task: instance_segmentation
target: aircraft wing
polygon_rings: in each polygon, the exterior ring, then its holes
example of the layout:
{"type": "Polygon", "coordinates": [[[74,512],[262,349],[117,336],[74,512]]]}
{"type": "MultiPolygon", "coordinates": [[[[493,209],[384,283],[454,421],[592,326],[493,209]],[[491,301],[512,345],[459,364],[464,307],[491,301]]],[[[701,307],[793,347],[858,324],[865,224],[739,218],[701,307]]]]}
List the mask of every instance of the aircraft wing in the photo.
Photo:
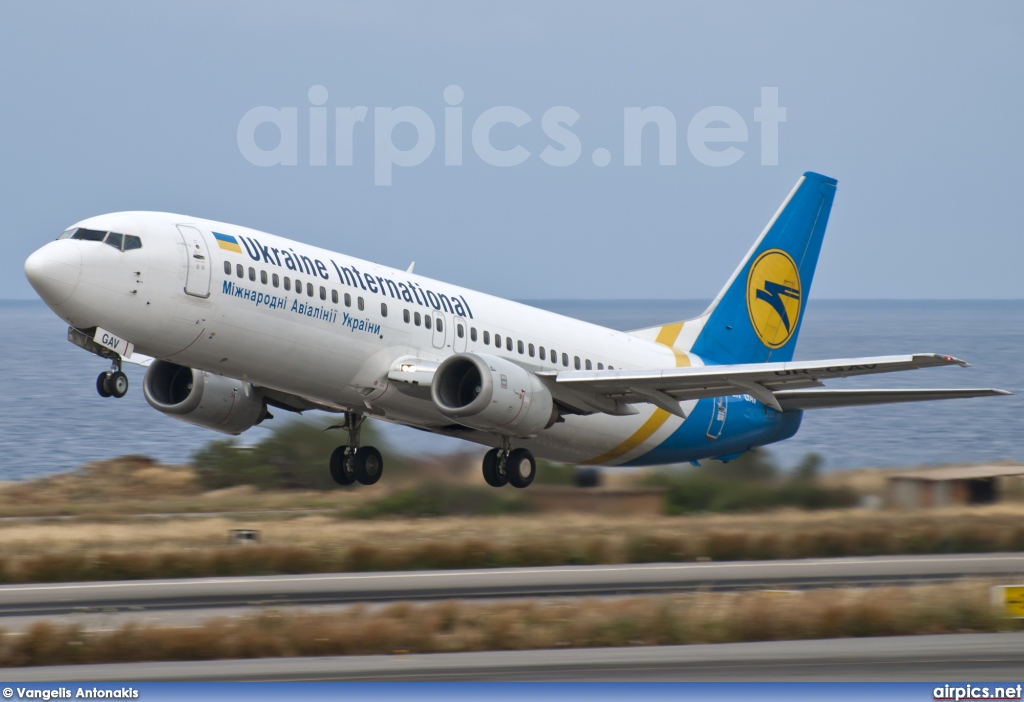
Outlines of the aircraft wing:
{"type": "Polygon", "coordinates": [[[904,355],[797,362],[722,365],[645,370],[549,371],[538,373],[558,400],[573,407],[612,414],[632,414],[637,411],[628,405],[639,402],[648,402],[678,416],[685,416],[679,401],[746,393],[778,411],[866,404],[1007,394],[1002,391],[985,389],[929,391],[811,391],[830,379],[951,365],[968,366],[966,362],[951,356],[935,354],[904,355]]]}

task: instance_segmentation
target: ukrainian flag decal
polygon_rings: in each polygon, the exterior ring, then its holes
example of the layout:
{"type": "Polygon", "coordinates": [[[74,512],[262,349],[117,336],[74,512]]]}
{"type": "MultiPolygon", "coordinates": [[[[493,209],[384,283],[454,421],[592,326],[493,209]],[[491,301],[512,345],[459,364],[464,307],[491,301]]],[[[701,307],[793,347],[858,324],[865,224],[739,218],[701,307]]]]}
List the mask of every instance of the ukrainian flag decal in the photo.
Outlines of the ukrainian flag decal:
{"type": "Polygon", "coordinates": [[[226,250],[238,253],[242,253],[242,250],[235,237],[215,232],[213,234],[217,241],[220,248],[226,250]]]}

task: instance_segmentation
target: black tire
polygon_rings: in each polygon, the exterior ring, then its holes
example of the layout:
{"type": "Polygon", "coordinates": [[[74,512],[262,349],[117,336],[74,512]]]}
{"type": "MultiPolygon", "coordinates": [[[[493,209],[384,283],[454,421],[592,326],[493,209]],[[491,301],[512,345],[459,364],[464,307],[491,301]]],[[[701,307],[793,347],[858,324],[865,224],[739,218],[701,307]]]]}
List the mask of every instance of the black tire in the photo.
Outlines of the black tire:
{"type": "Polygon", "coordinates": [[[482,465],[483,475],[485,481],[489,486],[499,488],[508,483],[507,474],[498,474],[498,463],[499,449],[495,448],[490,450],[485,454],[482,465]]]}
{"type": "Polygon", "coordinates": [[[109,375],[106,385],[111,395],[116,398],[122,398],[128,393],[129,382],[125,373],[121,371],[115,371],[109,375]]]}
{"type": "Polygon", "coordinates": [[[533,481],[536,475],[536,462],[534,456],[529,450],[520,448],[512,451],[509,455],[506,462],[506,471],[508,482],[515,487],[520,489],[528,487],[533,481]]]}
{"type": "Polygon", "coordinates": [[[103,372],[97,377],[96,386],[97,391],[100,396],[108,399],[112,394],[107,384],[109,375],[107,372],[103,372]]]}
{"type": "Polygon", "coordinates": [[[356,452],[353,458],[353,464],[355,477],[358,482],[364,485],[372,485],[379,481],[382,475],[384,467],[383,459],[381,454],[375,447],[361,447],[356,452]]]}
{"type": "Polygon", "coordinates": [[[342,446],[334,450],[330,459],[330,473],[333,480],[340,485],[348,486],[354,483],[356,479],[355,472],[353,466],[353,460],[349,459],[347,446],[342,446]]]}

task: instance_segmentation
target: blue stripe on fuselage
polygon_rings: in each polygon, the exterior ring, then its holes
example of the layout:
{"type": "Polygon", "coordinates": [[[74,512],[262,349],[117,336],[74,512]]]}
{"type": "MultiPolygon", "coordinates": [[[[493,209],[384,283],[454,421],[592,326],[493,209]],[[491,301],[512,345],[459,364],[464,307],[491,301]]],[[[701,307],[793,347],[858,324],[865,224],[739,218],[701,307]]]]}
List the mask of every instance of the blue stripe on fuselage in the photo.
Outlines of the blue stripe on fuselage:
{"type": "Polygon", "coordinates": [[[780,441],[791,437],[798,431],[802,418],[802,411],[779,412],[743,395],[730,396],[724,426],[718,439],[709,439],[707,435],[717,398],[707,398],[699,401],[693,411],[674,433],[653,450],[621,465],[638,466],[679,463],[742,452],[751,448],[780,441]]]}

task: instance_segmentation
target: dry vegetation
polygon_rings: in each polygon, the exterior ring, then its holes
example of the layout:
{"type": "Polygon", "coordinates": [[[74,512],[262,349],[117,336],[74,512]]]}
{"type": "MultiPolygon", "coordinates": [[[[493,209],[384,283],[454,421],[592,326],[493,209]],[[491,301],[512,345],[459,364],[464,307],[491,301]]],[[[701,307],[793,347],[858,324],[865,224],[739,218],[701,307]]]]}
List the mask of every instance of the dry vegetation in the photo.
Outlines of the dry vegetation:
{"type": "Polygon", "coordinates": [[[160,513],[245,512],[275,510],[326,510],[342,508],[366,499],[355,492],[333,491],[259,491],[249,485],[204,492],[193,467],[164,465],[142,456],[127,456],[88,464],[74,471],[33,480],[0,484],[0,516],[79,516],[97,519],[118,518],[129,515],[160,513]]]}
{"type": "MultiPolygon", "coordinates": [[[[158,465],[146,458],[127,458],[91,464],[73,473],[0,486],[0,513],[77,514],[71,520],[12,520],[0,523],[0,583],[315,572],[487,567],[704,560],[738,560],[895,554],[1011,551],[1024,550],[1024,505],[1018,504],[901,513],[852,509],[815,511],[777,510],[770,513],[684,516],[535,513],[456,517],[352,519],[352,515],[396,496],[422,495],[430,490],[397,485],[342,491],[259,491],[249,485],[202,493],[192,467],[158,465]],[[231,528],[259,529],[263,543],[244,547],[227,543],[231,528]],[[132,514],[192,512],[190,517],[141,518],[132,514]]],[[[483,499],[464,485],[451,488],[463,502],[483,499]]],[[[481,489],[487,495],[518,492],[481,489]]]]}
{"type": "Polygon", "coordinates": [[[617,517],[563,514],[385,520],[349,520],[325,516],[243,521],[222,518],[141,520],[119,523],[40,523],[8,522],[0,527],[0,582],[23,582],[315,572],[461,568],[703,560],[738,560],[921,553],[986,552],[1024,550],[1024,509],[1016,506],[905,513],[849,510],[809,513],[777,512],[770,515],[718,515],[683,517],[617,517]],[[263,543],[254,547],[228,544],[227,530],[240,527],[260,529],[263,543]]]}
{"type": "Polygon", "coordinates": [[[426,604],[397,603],[383,608],[351,607],[336,613],[284,613],[274,609],[236,620],[214,619],[195,627],[179,628],[128,624],[109,632],[87,632],[78,626],[38,622],[25,632],[0,637],[0,665],[12,666],[165,660],[442,652],[677,644],[996,631],[1016,627],[1015,622],[997,619],[988,602],[989,583],[973,581],[947,585],[782,592],[697,593],[609,600],[509,601],[497,603],[447,602],[426,604]]]}

